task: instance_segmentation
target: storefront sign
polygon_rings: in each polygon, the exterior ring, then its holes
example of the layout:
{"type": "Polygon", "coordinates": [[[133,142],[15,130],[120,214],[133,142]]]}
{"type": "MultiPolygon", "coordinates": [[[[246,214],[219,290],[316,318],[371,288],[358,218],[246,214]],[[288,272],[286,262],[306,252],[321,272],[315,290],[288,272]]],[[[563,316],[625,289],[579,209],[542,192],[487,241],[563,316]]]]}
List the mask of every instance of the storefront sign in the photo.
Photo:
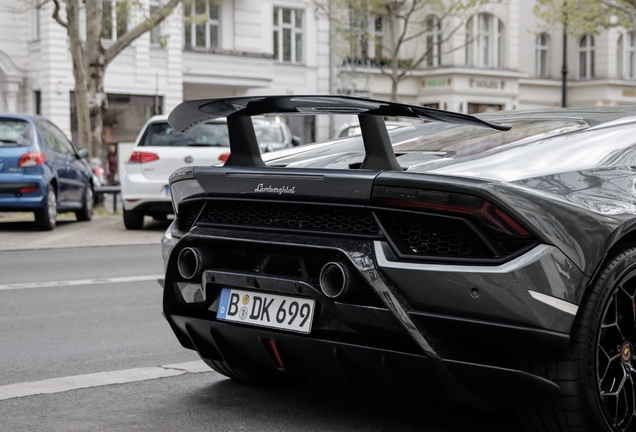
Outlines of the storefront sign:
{"type": "Polygon", "coordinates": [[[636,89],[623,89],[622,94],[623,97],[636,97],[636,89]]]}
{"type": "Polygon", "coordinates": [[[437,79],[422,80],[421,82],[421,86],[424,87],[439,87],[450,86],[452,82],[452,78],[439,78],[437,79]]]}
{"type": "Polygon", "coordinates": [[[498,81],[494,80],[487,80],[470,78],[469,83],[471,88],[476,87],[476,88],[497,89],[505,89],[505,80],[498,81]]]}

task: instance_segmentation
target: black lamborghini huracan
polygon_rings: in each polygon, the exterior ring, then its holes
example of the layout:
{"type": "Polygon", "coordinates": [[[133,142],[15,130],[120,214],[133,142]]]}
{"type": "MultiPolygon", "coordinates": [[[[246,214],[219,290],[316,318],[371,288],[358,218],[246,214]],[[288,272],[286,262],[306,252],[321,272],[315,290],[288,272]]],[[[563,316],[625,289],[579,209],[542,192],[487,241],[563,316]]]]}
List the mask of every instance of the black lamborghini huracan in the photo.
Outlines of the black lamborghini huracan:
{"type": "Polygon", "coordinates": [[[343,383],[356,391],[380,391],[424,398],[430,395],[477,406],[513,405],[529,431],[583,432],[636,430],[636,108],[612,108],[496,113],[476,117],[384,101],[336,96],[271,96],[188,101],[175,108],[167,121],[182,132],[216,117],[227,117],[232,152],[223,166],[184,167],[171,175],[170,186],[176,219],[164,236],[164,314],[183,347],[195,350],[212,369],[237,381],[264,384],[311,378],[343,383]],[[250,116],[268,114],[357,114],[362,135],[261,156],[250,116]],[[386,130],[383,117],[404,117],[425,120],[422,124],[386,130]]]}

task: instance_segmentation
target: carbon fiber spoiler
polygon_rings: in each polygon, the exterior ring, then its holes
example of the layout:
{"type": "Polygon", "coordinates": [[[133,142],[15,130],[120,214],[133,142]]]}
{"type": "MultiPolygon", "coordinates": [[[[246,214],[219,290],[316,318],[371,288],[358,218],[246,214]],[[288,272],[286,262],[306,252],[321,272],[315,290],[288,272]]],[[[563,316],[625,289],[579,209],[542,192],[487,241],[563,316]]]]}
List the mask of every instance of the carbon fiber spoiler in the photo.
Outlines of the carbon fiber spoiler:
{"type": "Polygon", "coordinates": [[[227,117],[230,146],[230,155],[224,166],[265,166],[261,156],[252,122],[250,116],[269,114],[302,114],[306,115],[327,114],[358,114],[366,155],[360,169],[389,170],[402,170],[394,154],[383,117],[403,117],[492,128],[503,131],[510,130],[510,125],[491,123],[469,115],[418,106],[385,101],[344,96],[255,96],[194,100],[181,103],[168,116],[168,123],[176,129],[185,132],[207,121],[221,117],[227,117]]]}

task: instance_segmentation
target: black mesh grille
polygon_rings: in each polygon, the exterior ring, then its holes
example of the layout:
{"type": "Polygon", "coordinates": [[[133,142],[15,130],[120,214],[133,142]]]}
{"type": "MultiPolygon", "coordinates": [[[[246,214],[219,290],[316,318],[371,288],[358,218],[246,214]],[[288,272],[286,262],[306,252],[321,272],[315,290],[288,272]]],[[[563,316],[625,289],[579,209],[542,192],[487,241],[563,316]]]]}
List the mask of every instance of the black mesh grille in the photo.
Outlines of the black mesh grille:
{"type": "Polygon", "coordinates": [[[267,228],[286,230],[317,231],[325,233],[351,234],[378,237],[380,230],[371,212],[365,209],[301,204],[222,201],[209,201],[198,222],[199,224],[218,225],[226,225],[267,228]]]}
{"type": "Polygon", "coordinates": [[[180,215],[179,216],[179,227],[181,231],[188,231],[192,228],[195,223],[197,218],[203,207],[205,203],[200,201],[196,202],[182,204],[179,208],[180,215]]]}
{"type": "Polygon", "coordinates": [[[391,232],[391,237],[403,253],[421,256],[454,257],[491,258],[495,255],[478,235],[463,221],[458,219],[415,214],[387,214],[381,218],[391,232]]]}

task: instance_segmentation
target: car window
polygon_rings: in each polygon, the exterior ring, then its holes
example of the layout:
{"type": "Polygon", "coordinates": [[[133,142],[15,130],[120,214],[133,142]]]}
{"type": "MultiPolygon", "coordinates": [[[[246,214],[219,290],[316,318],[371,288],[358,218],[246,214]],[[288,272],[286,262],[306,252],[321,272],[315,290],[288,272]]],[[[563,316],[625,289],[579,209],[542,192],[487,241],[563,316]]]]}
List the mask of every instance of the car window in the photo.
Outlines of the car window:
{"type": "Polygon", "coordinates": [[[281,143],[285,142],[285,138],[283,132],[281,124],[273,121],[261,121],[253,119],[254,128],[257,140],[260,143],[281,143]]]}
{"type": "Polygon", "coordinates": [[[470,126],[436,122],[426,124],[409,130],[404,133],[417,134],[409,139],[403,139],[404,143],[393,146],[396,152],[407,151],[454,152],[456,157],[466,156],[479,153],[528,138],[535,140],[546,138],[551,135],[569,132],[586,128],[588,124],[579,120],[534,120],[526,119],[518,120],[504,121],[512,125],[512,130],[504,132],[484,127],[470,126]]]}
{"type": "Polygon", "coordinates": [[[40,132],[48,144],[51,149],[57,152],[61,153],[62,151],[57,140],[49,123],[44,121],[38,121],[37,126],[40,132]]]}
{"type": "Polygon", "coordinates": [[[68,155],[75,155],[75,150],[72,144],[63,132],[59,129],[52,123],[48,123],[51,129],[52,133],[56,140],[58,145],[62,152],[68,155]]]}
{"type": "Polygon", "coordinates": [[[208,123],[201,125],[190,131],[183,133],[173,128],[166,122],[156,122],[149,124],[138,145],[141,146],[208,146],[229,147],[229,139],[227,125],[224,123],[208,123]]]}
{"type": "Polygon", "coordinates": [[[28,146],[31,145],[32,139],[32,128],[29,122],[17,119],[0,119],[0,147],[28,146]]]}

